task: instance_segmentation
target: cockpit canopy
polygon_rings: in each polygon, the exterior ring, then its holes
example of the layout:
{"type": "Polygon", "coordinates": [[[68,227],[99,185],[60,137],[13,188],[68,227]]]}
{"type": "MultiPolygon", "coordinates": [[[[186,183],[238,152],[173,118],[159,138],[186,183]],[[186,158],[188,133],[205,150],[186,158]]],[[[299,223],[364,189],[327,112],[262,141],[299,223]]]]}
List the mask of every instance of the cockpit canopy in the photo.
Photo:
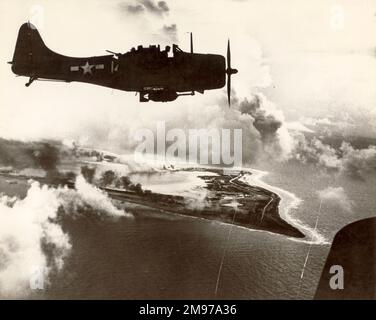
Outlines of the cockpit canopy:
{"type": "MultiPolygon", "coordinates": [[[[140,45],[136,48],[134,47],[129,51],[125,54],[136,54],[149,55],[156,56],[169,57],[169,53],[171,52],[171,48],[170,46],[166,46],[164,50],[161,50],[160,45],[149,45],[149,47],[144,47],[140,45]]],[[[173,44],[172,53],[174,57],[176,55],[175,54],[179,52],[184,52],[175,44],[173,44]]]]}

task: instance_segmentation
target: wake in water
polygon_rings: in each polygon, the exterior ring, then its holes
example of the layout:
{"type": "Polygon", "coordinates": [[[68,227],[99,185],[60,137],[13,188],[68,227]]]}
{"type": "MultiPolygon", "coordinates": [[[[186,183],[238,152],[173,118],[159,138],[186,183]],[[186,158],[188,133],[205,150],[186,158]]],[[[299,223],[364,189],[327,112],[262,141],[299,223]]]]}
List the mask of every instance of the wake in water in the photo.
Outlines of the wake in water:
{"type": "Polygon", "coordinates": [[[299,206],[303,200],[299,198],[294,194],[281,188],[270,185],[261,180],[269,173],[268,172],[254,169],[249,169],[250,174],[246,174],[242,177],[242,181],[252,185],[259,186],[266,189],[276,193],[281,197],[280,205],[279,210],[281,217],[286,221],[299,229],[308,237],[308,240],[292,238],[290,238],[294,241],[302,242],[311,243],[319,245],[325,245],[330,244],[323,234],[320,233],[317,229],[310,226],[304,223],[298,218],[293,216],[292,214],[299,206]]]}
{"type": "Polygon", "coordinates": [[[63,267],[65,258],[69,255],[72,248],[69,235],[63,231],[60,221],[61,214],[72,216],[82,214],[79,212],[92,213],[105,216],[122,217],[130,217],[130,214],[115,207],[105,193],[86,182],[82,176],[78,176],[76,180],[76,189],[61,188],[52,188],[43,186],[33,180],[25,198],[21,199],[16,197],[0,196],[0,297],[21,297],[27,295],[30,291],[30,284],[33,276],[37,271],[43,278],[45,283],[48,283],[48,276],[53,271],[60,271],[63,267]],[[43,249],[44,244],[50,249],[48,255],[43,249]]]}

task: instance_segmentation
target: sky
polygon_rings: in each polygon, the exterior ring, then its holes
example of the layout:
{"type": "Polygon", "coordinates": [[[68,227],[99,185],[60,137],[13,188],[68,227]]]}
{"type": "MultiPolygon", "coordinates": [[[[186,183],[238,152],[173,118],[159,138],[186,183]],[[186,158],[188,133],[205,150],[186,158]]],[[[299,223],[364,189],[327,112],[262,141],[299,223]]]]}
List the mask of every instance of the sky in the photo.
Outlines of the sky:
{"type": "Polygon", "coordinates": [[[108,140],[126,127],[130,130],[136,126],[151,126],[155,121],[196,116],[224,96],[224,90],[215,90],[191,97],[182,97],[171,103],[139,103],[134,94],[86,84],[72,83],[35,82],[29,88],[25,88],[26,78],[14,76],[6,62],[11,61],[19,27],[28,20],[36,25],[47,46],[56,52],[71,56],[84,56],[104,55],[106,49],[118,52],[126,52],[133,46],[155,44],[167,45],[177,41],[183,50],[189,51],[189,31],[194,33],[194,48],[196,52],[226,54],[227,38],[231,39],[232,63],[240,72],[233,77],[233,87],[239,100],[260,91],[276,105],[288,123],[309,126],[312,130],[322,122],[343,133],[376,137],[376,1],[366,0],[242,0],[177,1],[135,0],[30,1],[24,0],[2,0],[0,4],[0,29],[2,35],[0,49],[0,137],[23,139],[57,138],[79,140],[83,143],[93,139],[93,135],[106,136],[108,140]]]}

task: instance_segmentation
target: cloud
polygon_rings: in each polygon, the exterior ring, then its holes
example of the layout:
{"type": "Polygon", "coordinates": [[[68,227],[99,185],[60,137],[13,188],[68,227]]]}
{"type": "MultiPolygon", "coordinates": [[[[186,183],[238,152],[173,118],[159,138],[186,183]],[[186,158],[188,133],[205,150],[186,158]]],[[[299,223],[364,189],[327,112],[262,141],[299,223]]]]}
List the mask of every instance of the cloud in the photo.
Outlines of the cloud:
{"type": "Polygon", "coordinates": [[[301,134],[294,134],[294,141],[295,145],[292,157],[299,161],[303,163],[309,163],[321,166],[328,169],[339,170],[341,167],[341,161],[337,153],[337,150],[330,146],[324,143],[319,139],[315,137],[308,139],[305,135],[301,134]]]}
{"type": "Polygon", "coordinates": [[[343,188],[344,187],[327,187],[327,188],[320,191],[317,191],[318,196],[323,203],[325,202],[328,203],[333,203],[341,208],[345,211],[347,212],[351,212],[352,211],[353,203],[348,197],[343,188]]]}
{"type": "Polygon", "coordinates": [[[336,171],[340,173],[345,174],[350,177],[356,179],[364,180],[369,173],[374,173],[376,170],[376,146],[371,145],[367,148],[357,149],[353,147],[350,143],[343,141],[338,149],[325,143],[317,137],[308,138],[301,133],[294,135],[294,141],[295,145],[291,157],[304,163],[311,163],[327,169],[336,171]]]}
{"type": "Polygon", "coordinates": [[[162,29],[162,31],[172,42],[176,43],[178,42],[177,33],[177,26],[176,24],[173,24],[169,25],[164,25],[162,29]]]}
{"type": "Polygon", "coordinates": [[[119,6],[121,10],[129,14],[139,14],[147,12],[150,13],[160,16],[162,16],[169,13],[170,10],[168,4],[164,1],[143,0],[138,0],[134,3],[124,2],[119,3],[119,6]]]}
{"type": "Polygon", "coordinates": [[[333,134],[346,134],[346,133],[350,134],[356,130],[356,126],[354,120],[346,113],[342,113],[336,116],[336,118],[332,117],[315,118],[309,117],[303,117],[298,121],[309,128],[311,128],[319,134],[324,134],[329,136],[333,134]]]}
{"type": "Polygon", "coordinates": [[[138,4],[137,5],[133,5],[122,3],[119,4],[119,5],[121,9],[131,14],[137,14],[141,13],[145,11],[145,9],[142,5],[138,4]]]}
{"type": "Polygon", "coordinates": [[[286,125],[287,129],[289,130],[301,132],[306,132],[313,133],[314,131],[306,127],[305,125],[298,121],[295,121],[291,122],[287,122],[286,125]]]}
{"type": "Polygon", "coordinates": [[[372,173],[376,171],[376,146],[369,146],[368,148],[360,149],[356,149],[352,147],[349,143],[343,142],[340,148],[342,155],[342,165],[341,169],[347,173],[352,177],[358,179],[365,179],[368,173],[372,173]]]}

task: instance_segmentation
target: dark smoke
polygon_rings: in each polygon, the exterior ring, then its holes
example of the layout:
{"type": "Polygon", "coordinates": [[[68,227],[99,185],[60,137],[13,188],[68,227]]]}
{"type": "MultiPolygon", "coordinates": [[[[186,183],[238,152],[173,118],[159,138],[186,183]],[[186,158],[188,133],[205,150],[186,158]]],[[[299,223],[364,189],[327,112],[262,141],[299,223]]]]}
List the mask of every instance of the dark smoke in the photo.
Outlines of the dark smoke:
{"type": "Polygon", "coordinates": [[[57,142],[25,142],[12,140],[8,140],[0,138],[0,166],[10,166],[15,169],[34,168],[42,169],[49,173],[57,172],[57,166],[59,162],[61,144],[57,142]]]}
{"type": "Polygon", "coordinates": [[[96,173],[96,167],[89,167],[85,165],[81,167],[81,173],[84,178],[88,183],[92,184],[97,185],[103,188],[115,188],[127,190],[137,192],[135,193],[141,194],[144,192],[140,183],[133,183],[128,176],[119,175],[112,170],[107,170],[101,173],[98,178],[95,177],[96,173]]]}
{"type": "Polygon", "coordinates": [[[91,184],[92,183],[95,176],[95,171],[96,171],[95,167],[93,168],[90,167],[85,165],[81,167],[81,173],[84,178],[87,182],[91,184]]]}
{"type": "Polygon", "coordinates": [[[54,146],[48,143],[41,143],[40,147],[38,148],[29,149],[29,152],[31,152],[33,160],[36,166],[44,170],[49,173],[58,171],[57,170],[57,165],[59,162],[59,150],[54,146]]]}
{"type": "Polygon", "coordinates": [[[282,122],[274,117],[274,115],[270,114],[266,114],[265,110],[261,109],[261,100],[259,96],[255,95],[250,101],[246,98],[241,102],[239,108],[242,113],[251,115],[254,119],[253,125],[259,132],[261,136],[263,143],[268,143],[276,138],[277,130],[282,126],[282,122]]]}

